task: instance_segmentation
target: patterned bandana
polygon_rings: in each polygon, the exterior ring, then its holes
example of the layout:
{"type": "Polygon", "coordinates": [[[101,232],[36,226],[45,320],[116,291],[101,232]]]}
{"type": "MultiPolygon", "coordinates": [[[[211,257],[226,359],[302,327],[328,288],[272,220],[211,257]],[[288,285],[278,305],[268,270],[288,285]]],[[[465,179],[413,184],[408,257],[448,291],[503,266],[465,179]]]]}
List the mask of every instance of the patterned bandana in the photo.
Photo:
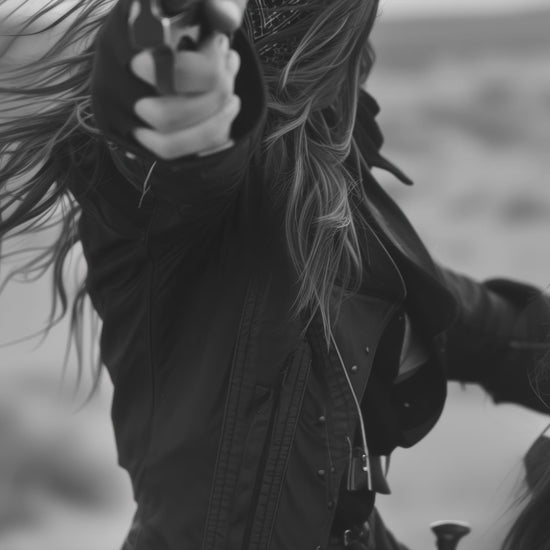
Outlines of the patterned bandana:
{"type": "Polygon", "coordinates": [[[304,0],[250,0],[244,18],[244,24],[249,35],[257,46],[257,52],[264,64],[279,69],[286,65],[295,49],[299,39],[298,35],[293,35],[289,32],[288,37],[278,43],[273,36],[284,31],[290,31],[291,25],[305,16],[309,13],[302,9],[292,9],[291,6],[304,5],[304,0]]]}

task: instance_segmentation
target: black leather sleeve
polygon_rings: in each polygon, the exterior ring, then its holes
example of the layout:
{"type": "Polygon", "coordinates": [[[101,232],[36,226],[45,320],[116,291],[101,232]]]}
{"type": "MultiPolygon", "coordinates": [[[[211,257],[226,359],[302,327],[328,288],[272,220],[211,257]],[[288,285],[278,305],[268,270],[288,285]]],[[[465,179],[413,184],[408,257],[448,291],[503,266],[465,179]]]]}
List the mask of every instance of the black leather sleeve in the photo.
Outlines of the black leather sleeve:
{"type": "Polygon", "coordinates": [[[453,292],[459,304],[459,312],[457,320],[447,332],[446,360],[449,379],[480,384],[489,392],[495,402],[514,402],[550,414],[550,297],[532,286],[504,279],[489,280],[482,284],[447,270],[442,270],[448,287],[453,292]]]}

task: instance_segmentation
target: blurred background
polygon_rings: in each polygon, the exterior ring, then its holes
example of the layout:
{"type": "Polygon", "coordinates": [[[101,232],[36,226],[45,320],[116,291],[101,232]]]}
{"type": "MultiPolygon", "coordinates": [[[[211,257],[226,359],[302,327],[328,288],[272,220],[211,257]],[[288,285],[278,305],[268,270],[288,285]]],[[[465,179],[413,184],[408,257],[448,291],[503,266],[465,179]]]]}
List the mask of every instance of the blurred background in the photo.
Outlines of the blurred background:
{"type": "MultiPolygon", "coordinates": [[[[550,280],[550,13],[546,3],[523,0],[470,1],[432,0],[384,0],[373,40],[379,59],[367,87],[381,104],[380,123],[386,137],[385,153],[417,183],[410,189],[382,174],[378,174],[428,244],[435,257],[444,264],[481,279],[503,275],[548,287],[550,280]]],[[[74,394],[75,370],[70,363],[62,383],[62,366],[66,342],[66,325],[55,328],[44,341],[35,337],[11,346],[6,344],[42,329],[48,314],[49,280],[23,284],[13,283],[0,295],[0,399],[0,550],[114,550],[120,547],[134,510],[127,475],[117,467],[109,411],[111,387],[105,378],[97,395],[81,409],[91,378],[85,375],[80,391],[74,394]]],[[[385,521],[412,550],[432,550],[435,546],[427,525],[433,520],[453,518],[470,521],[474,531],[459,545],[461,550],[495,550],[515,513],[522,482],[522,455],[550,419],[513,405],[494,406],[480,389],[451,384],[444,417],[430,435],[414,448],[396,452],[389,477],[394,495],[378,499],[385,521]]],[[[0,32],[10,32],[4,15],[13,2],[0,2],[0,32]]],[[[35,55],[41,44],[28,42],[17,55],[35,55]]]]}

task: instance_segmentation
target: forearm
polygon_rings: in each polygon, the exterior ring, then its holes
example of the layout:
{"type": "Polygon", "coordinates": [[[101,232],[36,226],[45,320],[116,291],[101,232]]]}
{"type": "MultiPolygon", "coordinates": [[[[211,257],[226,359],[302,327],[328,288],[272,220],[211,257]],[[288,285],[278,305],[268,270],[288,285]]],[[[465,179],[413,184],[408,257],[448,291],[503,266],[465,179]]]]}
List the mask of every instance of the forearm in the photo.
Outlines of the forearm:
{"type": "Polygon", "coordinates": [[[447,332],[446,360],[449,379],[480,384],[492,397],[495,402],[513,402],[549,413],[550,409],[541,399],[548,384],[539,374],[543,365],[542,360],[549,343],[550,325],[550,299],[534,287],[506,280],[495,280],[480,284],[466,277],[444,271],[448,286],[456,296],[460,305],[458,319],[447,332]],[[540,382],[538,390],[535,382],[537,378],[540,382]]]}

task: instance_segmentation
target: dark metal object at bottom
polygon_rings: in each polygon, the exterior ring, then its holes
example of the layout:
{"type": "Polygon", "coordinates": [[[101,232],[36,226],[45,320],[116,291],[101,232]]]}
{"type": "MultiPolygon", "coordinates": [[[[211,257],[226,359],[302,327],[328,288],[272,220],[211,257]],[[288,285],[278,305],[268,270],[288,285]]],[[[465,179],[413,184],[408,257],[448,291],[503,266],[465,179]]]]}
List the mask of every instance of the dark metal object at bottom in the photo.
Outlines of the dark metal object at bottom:
{"type": "Polygon", "coordinates": [[[470,533],[471,529],[470,525],[463,521],[441,521],[433,522],[430,526],[432,532],[436,535],[437,549],[440,550],[456,550],[458,544],[462,537],[470,533]]]}

